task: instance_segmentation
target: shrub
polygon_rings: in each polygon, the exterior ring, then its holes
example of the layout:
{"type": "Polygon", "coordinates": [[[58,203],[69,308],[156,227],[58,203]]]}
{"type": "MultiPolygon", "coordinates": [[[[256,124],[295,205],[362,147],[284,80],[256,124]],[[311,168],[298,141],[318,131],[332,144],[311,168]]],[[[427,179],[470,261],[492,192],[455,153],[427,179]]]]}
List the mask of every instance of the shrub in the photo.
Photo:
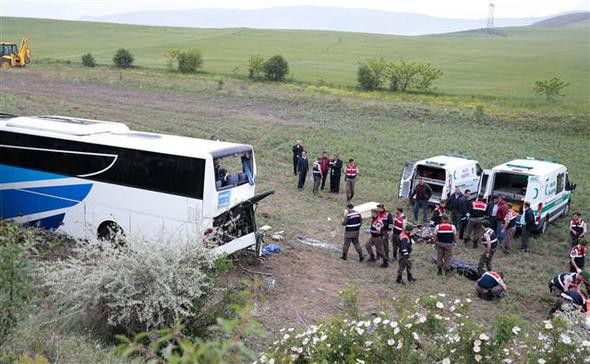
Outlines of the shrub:
{"type": "Polygon", "coordinates": [[[570,85],[569,83],[561,81],[558,77],[553,77],[552,79],[540,81],[536,81],[533,88],[536,94],[545,96],[547,102],[554,102],[556,96],[565,96],[560,93],[562,89],[570,85]]]}
{"type": "MultiPolygon", "coordinates": [[[[415,78],[419,71],[419,65],[413,62],[407,64],[405,61],[401,61],[398,65],[395,65],[395,72],[389,76],[394,77],[395,76],[399,91],[405,92],[412,86],[415,81],[415,78]]],[[[390,80],[390,84],[394,81],[390,80]]]]}
{"type": "Polygon", "coordinates": [[[439,69],[433,66],[429,63],[425,63],[427,64],[422,64],[418,65],[416,85],[418,90],[424,93],[430,92],[433,82],[442,76],[443,72],[439,69]]]}
{"type": "Polygon", "coordinates": [[[12,223],[4,222],[0,221],[0,344],[4,341],[6,337],[12,330],[22,315],[24,306],[28,302],[32,292],[33,265],[30,256],[30,251],[33,245],[33,236],[31,231],[23,229],[12,223]]]}
{"type": "Polygon", "coordinates": [[[96,65],[95,59],[94,58],[91,53],[86,53],[88,54],[84,54],[81,58],[82,64],[87,67],[95,67],[96,65]]]}
{"type": "Polygon", "coordinates": [[[365,63],[360,63],[357,72],[357,79],[359,86],[362,90],[369,91],[376,90],[379,86],[379,80],[371,69],[370,66],[365,63]]]}
{"type": "Polygon", "coordinates": [[[123,48],[119,49],[119,51],[118,49],[113,58],[113,62],[116,67],[124,69],[131,67],[134,61],[134,58],[132,54],[127,50],[123,48]]]}
{"type": "Polygon", "coordinates": [[[214,261],[206,250],[201,246],[195,246],[194,242],[171,241],[147,242],[142,239],[127,239],[123,247],[105,242],[96,241],[79,244],[74,250],[73,256],[62,261],[44,264],[43,269],[50,301],[57,307],[64,308],[62,314],[72,315],[83,326],[107,331],[111,329],[121,332],[133,333],[170,326],[178,320],[185,319],[190,320],[197,316],[207,296],[212,290],[212,275],[210,271],[214,266],[214,261]]]}
{"type": "Polygon", "coordinates": [[[255,80],[262,79],[263,77],[263,69],[264,59],[261,55],[257,54],[250,56],[248,62],[248,77],[255,80]]]}
{"type": "Polygon", "coordinates": [[[287,61],[280,55],[276,55],[266,60],[262,65],[262,70],[264,74],[265,79],[272,81],[284,81],[285,77],[289,73],[289,69],[287,61]]]}
{"type": "Polygon", "coordinates": [[[178,70],[183,73],[188,73],[193,72],[202,67],[203,62],[201,52],[197,49],[190,49],[179,53],[177,58],[178,60],[178,70]]]}

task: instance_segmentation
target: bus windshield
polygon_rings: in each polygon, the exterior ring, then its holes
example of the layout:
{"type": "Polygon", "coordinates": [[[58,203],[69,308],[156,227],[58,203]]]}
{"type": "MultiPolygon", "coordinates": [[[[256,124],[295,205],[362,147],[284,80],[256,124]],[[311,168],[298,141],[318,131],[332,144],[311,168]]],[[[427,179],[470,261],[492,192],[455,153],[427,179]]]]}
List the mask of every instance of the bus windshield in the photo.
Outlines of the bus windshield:
{"type": "Polygon", "coordinates": [[[215,181],[217,190],[224,190],[248,183],[252,185],[254,184],[254,177],[252,154],[251,150],[245,150],[243,151],[232,152],[229,154],[218,154],[214,155],[214,167],[215,181]]]}

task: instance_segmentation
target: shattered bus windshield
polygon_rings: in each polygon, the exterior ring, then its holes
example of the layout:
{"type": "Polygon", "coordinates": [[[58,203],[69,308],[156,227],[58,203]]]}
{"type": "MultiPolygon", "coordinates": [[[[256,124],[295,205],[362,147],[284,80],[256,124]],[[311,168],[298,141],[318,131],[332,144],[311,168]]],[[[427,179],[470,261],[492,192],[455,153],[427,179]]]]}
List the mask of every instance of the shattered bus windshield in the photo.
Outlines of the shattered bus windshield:
{"type": "Polygon", "coordinates": [[[247,183],[254,184],[254,180],[252,156],[251,150],[245,150],[243,151],[233,152],[230,154],[219,154],[214,156],[214,169],[216,185],[217,190],[223,190],[228,189],[247,183]]]}

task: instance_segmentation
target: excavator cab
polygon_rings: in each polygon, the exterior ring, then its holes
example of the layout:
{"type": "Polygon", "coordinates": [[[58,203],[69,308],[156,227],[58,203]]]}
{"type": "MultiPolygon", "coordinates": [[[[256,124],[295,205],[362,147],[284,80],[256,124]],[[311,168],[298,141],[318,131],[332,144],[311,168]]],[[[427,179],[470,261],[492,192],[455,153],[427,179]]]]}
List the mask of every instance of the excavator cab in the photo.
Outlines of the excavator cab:
{"type": "Polygon", "coordinates": [[[24,37],[21,43],[20,51],[15,43],[0,43],[0,68],[8,68],[16,66],[22,67],[29,63],[31,56],[28,38],[24,37]]]}

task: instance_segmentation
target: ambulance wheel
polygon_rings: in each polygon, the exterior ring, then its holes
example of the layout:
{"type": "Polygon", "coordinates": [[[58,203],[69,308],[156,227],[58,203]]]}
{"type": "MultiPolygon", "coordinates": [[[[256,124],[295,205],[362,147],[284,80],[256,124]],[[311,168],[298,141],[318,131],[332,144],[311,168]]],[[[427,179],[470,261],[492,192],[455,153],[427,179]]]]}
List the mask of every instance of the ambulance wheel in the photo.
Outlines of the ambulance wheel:
{"type": "Polygon", "coordinates": [[[546,232],[548,224],[547,219],[544,219],[541,225],[539,232],[542,234],[544,234],[546,232]]]}
{"type": "Polygon", "coordinates": [[[105,241],[113,243],[117,243],[118,245],[122,245],[123,229],[116,223],[112,221],[104,221],[99,227],[97,231],[97,236],[99,240],[105,241]]]}

